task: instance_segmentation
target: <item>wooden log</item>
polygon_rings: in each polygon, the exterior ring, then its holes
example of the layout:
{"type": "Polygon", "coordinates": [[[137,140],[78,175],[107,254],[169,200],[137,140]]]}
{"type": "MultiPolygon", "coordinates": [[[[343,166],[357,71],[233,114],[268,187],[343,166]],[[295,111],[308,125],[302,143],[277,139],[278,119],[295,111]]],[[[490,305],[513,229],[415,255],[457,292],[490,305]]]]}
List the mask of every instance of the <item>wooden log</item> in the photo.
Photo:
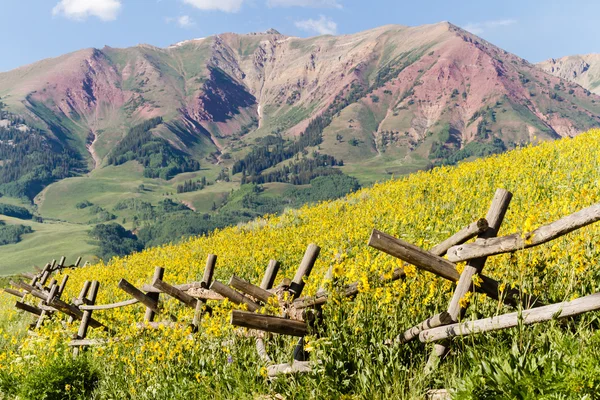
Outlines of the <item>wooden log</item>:
{"type": "MultiPolygon", "coordinates": [[[[466,308],[461,308],[460,304],[460,300],[470,291],[473,286],[473,277],[477,274],[481,274],[487,259],[487,258],[473,259],[467,264],[462,272],[448,309],[448,312],[453,320],[456,321],[464,315],[466,308]]],[[[495,194],[494,198],[488,211],[486,218],[489,223],[489,229],[482,233],[479,237],[484,238],[494,237],[499,230],[512,198],[512,193],[502,189],[498,189],[495,194]]]]}
{"type": "Polygon", "coordinates": [[[265,343],[263,339],[257,337],[256,340],[256,347],[257,353],[259,357],[263,362],[268,363],[272,362],[272,361],[271,357],[267,354],[265,343]]]}
{"type": "Polygon", "coordinates": [[[266,290],[271,289],[273,286],[280,267],[280,263],[276,260],[270,260],[270,261],[263,277],[260,287],[266,290]]]}
{"type": "MultiPolygon", "coordinates": [[[[43,299],[40,303],[40,305],[45,305],[56,296],[58,291],[58,287],[55,282],[51,287],[49,294],[48,292],[45,302],[43,299]]],[[[50,311],[42,310],[42,312],[39,317],[36,323],[35,329],[38,329],[42,327],[44,319],[49,314],[47,313],[51,313],[50,311]]]]}
{"type": "MultiPolygon", "coordinates": [[[[304,337],[300,337],[297,342],[296,346],[294,348],[292,357],[294,361],[305,361],[309,358],[309,354],[305,351],[304,347],[305,343],[304,337]]],[[[333,279],[333,266],[330,266],[327,271],[323,282],[320,287],[317,291],[316,296],[322,296],[327,294],[326,286],[326,282],[333,279]]],[[[289,311],[287,316],[293,319],[305,321],[307,316],[306,311],[297,312],[301,310],[294,309],[292,307],[289,311]]]]}
{"type": "Polygon", "coordinates": [[[274,294],[237,277],[238,276],[233,275],[228,283],[232,288],[236,289],[245,294],[251,296],[260,301],[264,303],[268,302],[269,298],[274,297],[274,294]]]}
{"type": "Polygon", "coordinates": [[[207,258],[207,260],[203,275],[203,278],[201,282],[201,287],[204,288],[209,288],[213,278],[215,266],[216,266],[217,256],[213,254],[209,254],[207,258]]]}
{"type": "Polygon", "coordinates": [[[64,291],[65,288],[69,278],[69,275],[65,275],[62,280],[60,286],[59,284],[58,291],[60,297],[64,291]]]}
{"type": "MultiPolygon", "coordinates": [[[[147,307],[145,315],[144,320],[151,323],[154,319],[157,311],[160,294],[158,293],[148,293],[146,296],[155,302],[156,306],[154,309],[148,306],[147,307]]],[[[160,267],[155,267],[155,271],[153,276],[152,283],[158,280],[162,280],[164,276],[164,268],[160,267]]]]}
{"type": "MultiPolygon", "coordinates": [[[[215,265],[216,267],[217,256],[213,254],[209,254],[207,258],[200,290],[209,291],[208,289],[212,283],[214,273],[215,265]]],[[[197,299],[195,309],[194,316],[192,322],[193,331],[197,331],[200,325],[203,316],[208,307],[206,305],[206,299],[198,299],[190,293],[187,293],[191,296],[197,299]]]]}
{"type": "MultiPolygon", "coordinates": [[[[448,308],[448,312],[450,319],[454,322],[462,319],[466,312],[468,305],[461,306],[461,300],[470,292],[473,287],[473,277],[477,274],[481,274],[485,265],[487,258],[472,259],[463,270],[454,292],[448,308]]],[[[496,236],[500,228],[512,198],[512,193],[502,189],[497,189],[486,216],[489,226],[487,230],[479,235],[479,238],[490,238],[496,236]]],[[[448,350],[447,346],[440,344],[435,344],[428,363],[430,369],[436,364],[436,358],[440,358],[444,356],[448,350]]]]}
{"type": "Polygon", "coordinates": [[[409,263],[421,269],[425,270],[452,281],[458,281],[460,276],[456,269],[455,265],[449,261],[424,250],[414,245],[374,229],[370,238],[368,245],[409,263]]]}
{"type": "Polygon", "coordinates": [[[196,308],[197,300],[191,296],[184,292],[172,286],[165,282],[160,279],[155,279],[152,285],[156,288],[160,290],[164,293],[180,301],[189,307],[196,308]]]}
{"type": "MultiPolygon", "coordinates": [[[[439,276],[454,282],[458,281],[460,276],[456,269],[455,264],[443,258],[432,254],[413,245],[376,230],[375,229],[371,238],[374,245],[372,246],[389,254],[412,264],[420,268],[434,273],[439,276]],[[427,263],[433,264],[428,267],[427,263]]],[[[510,296],[500,296],[499,291],[500,283],[492,278],[483,275],[479,275],[482,281],[476,289],[477,292],[484,293],[494,300],[502,300],[506,305],[514,306],[520,303],[517,295],[518,289],[512,290],[510,296]]],[[[536,299],[531,297],[522,302],[530,304],[536,299]]]]}
{"type": "Polygon", "coordinates": [[[47,280],[50,275],[52,266],[51,264],[46,264],[41,273],[40,272],[40,277],[38,280],[39,284],[40,282],[42,286],[45,285],[45,284],[47,280]]]}
{"type": "MultiPolygon", "coordinates": [[[[81,319],[80,326],[75,340],[82,340],[86,338],[88,328],[90,321],[92,317],[93,310],[85,310],[81,319]]],[[[94,305],[95,303],[99,287],[99,281],[93,281],[87,298],[88,298],[90,305],[94,305]]],[[[80,347],[75,347],[73,350],[73,355],[76,356],[78,355],[80,347]]]]}
{"type": "Polygon", "coordinates": [[[320,252],[320,247],[314,244],[310,244],[307,249],[295,276],[292,281],[290,285],[289,291],[293,294],[294,299],[299,298],[301,294],[305,285],[305,281],[309,278],[310,274],[320,252]]]}
{"type": "Polygon", "coordinates": [[[79,267],[79,266],[81,262],[82,258],[80,255],[76,260],[76,261],[73,266],[75,267],[79,267]]]}
{"type": "MultiPolygon", "coordinates": [[[[74,317],[75,319],[80,320],[83,316],[83,312],[78,308],[63,301],[55,298],[50,301],[49,305],[54,308],[66,314],[74,317]]],[[[88,324],[94,328],[103,328],[109,330],[105,325],[94,319],[91,317],[88,324]]]]}
{"type": "MultiPolygon", "coordinates": [[[[80,292],[78,296],[73,302],[77,304],[78,301],[83,301],[84,298],[86,298],[88,292],[91,285],[91,281],[85,281],[80,292]]],[[[71,323],[74,321],[74,317],[69,317],[68,322],[71,323]]]]}
{"type": "Polygon", "coordinates": [[[227,298],[231,301],[236,304],[246,304],[249,311],[255,311],[259,309],[260,305],[256,303],[247,297],[216,280],[211,284],[210,289],[218,293],[227,298]]]}
{"type": "Polygon", "coordinates": [[[38,316],[42,316],[43,310],[37,307],[29,305],[25,303],[17,301],[15,304],[15,307],[20,310],[28,312],[38,316]]]}
{"type": "Polygon", "coordinates": [[[53,307],[43,304],[43,302],[39,302],[41,303],[36,307],[43,311],[52,312],[54,312],[59,311],[53,307]]]}
{"type": "MultiPolygon", "coordinates": [[[[172,285],[174,287],[180,290],[187,292],[194,289],[201,289],[202,287],[202,282],[191,282],[191,283],[172,285]]],[[[143,291],[147,293],[162,293],[159,289],[155,288],[150,284],[144,284],[141,289],[143,291]]]]}
{"type": "Polygon", "coordinates": [[[24,282],[19,280],[17,281],[10,280],[9,283],[11,286],[24,290],[25,292],[30,293],[37,290],[37,288],[24,282]]]}
{"type": "Polygon", "coordinates": [[[58,264],[57,269],[59,269],[63,267],[64,267],[65,262],[66,260],[65,256],[62,256],[60,259],[59,263],[58,264]]]}
{"type": "MultiPolygon", "coordinates": [[[[105,345],[110,341],[107,339],[74,339],[76,340],[71,340],[68,344],[68,346],[73,347],[78,347],[97,346],[101,346],[105,345]]],[[[112,339],[115,340],[117,339],[112,339]]]]}
{"type": "Polygon", "coordinates": [[[209,289],[199,288],[191,288],[186,293],[191,296],[199,300],[211,300],[220,301],[224,300],[224,297],[217,293],[209,289]]]}
{"type": "MultiPolygon", "coordinates": [[[[280,266],[279,262],[275,260],[270,260],[260,285],[260,288],[267,291],[273,287],[277,274],[279,270],[280,266]]],[[[257,353],[263,362],[267,363],[271,363],[272,361],[266,350],[264,339],[261,337],[256,337],[256,347],[257,353]]]]}
{"type": "Polygon", "coordinates": [[[455,245],[464,243],[469,240],[475,237],[484,232],[488,229],[489,225],[487,219],[479,219],[455,234],[449,238],[430,249],[429,252],[436,255],[441,256],[445,255],[448,250],[455,245]]]}
{"type": "Polygon", "coordinates": [[[91,311],[106,310],[120,308],[139,303],[139,300],[134,298],[135,299],[131,299],[116,303],[100,305],[82,305],[78,308],[83,311],[91,311]]]}
{"type": "Polygon", "coordinates": [[[5,288],[2,290],[7,293],[17,297],[21,298],[21,299],[25,297],[25,293],[9,288],[5,288]]]}
{"type": "Polygon", "coordinates": [[[156,313],[159,312],[158,302],[148,294],[145,294],[138,289],[134,286],[124,279],[121,279],[118,284],[118,287],[133,297],[146,306],[146,308],[156,313]]]}
{"type": "Polygon", "coordinates": [[[29,293],[33,296],[41,300],[46,301],[47,299],[47,293],[42,292],[38,290],[36,288],[21,281],[10,281],[10,284],[15,287],[19,288],[29,293]]]}
{"type": "Polygon", "coordinates": [[[32,273],[26,272],[22,273],[20,273],[19,276],[26,279],[34,279],[37,275],[32,273]]]}
{"type": "Polygon", "coordinates": [[[34,286],[39,290],[43,292],[48,292],[52,286],[56,284],[57,283],[56,279],[53,278],[48,285],[48,287],[46,287],[39,282],[34,286]]]}
{"type": "Polygon", "coordinates": [[[281,375],[287,375],[301,373],[306,373],[311,372],[314,366],[315,362],[303,361],[294,361],[292,364],[288,363],[273,365],[267,367],[267,376],[272,378],[281,375]]]}
{"type": "Polygon", "coordinates": [[[600,220],[600,202],[589,207],[549,224],[543,226],[531,232],[523,234],[517,233],[503,237],[477,240],[476,242],[451,248],[448,252],[448,259],[455,262],[505,253],[537,246],[596,222],[600,220]]]}
{"type": "Polygon", "coordinates": [[[489,318],[443,326],[424,331],[420,333],[419,337],[422,342],[431,342],[446,339],[457,336],[462,336],[491,331],[516,327],[521,319],[524,325],[528,325],[541,322],[575,316],[588,312],[600,310],[600,292],[567,302],[559,303],[489,318]]]}
{"type": "Polygon", "coordinates": [[[231,318],[231,324],[237,326],[274,333],[295,336],[305,336],[307,333],[307,324],[303,322],[272,316],[237,310],[233,310],[231,318]]]}
{"type": "Polygon", "coordinates": [[[394,342],[402,344],[407,343],[418,337],[422,331],[449,324],[457,321],[452,321],[452,318],[448,312],[443,312],[432,317],[427,319],[405,331],[404,333],[400,335],[395,338],[394,342]]]}

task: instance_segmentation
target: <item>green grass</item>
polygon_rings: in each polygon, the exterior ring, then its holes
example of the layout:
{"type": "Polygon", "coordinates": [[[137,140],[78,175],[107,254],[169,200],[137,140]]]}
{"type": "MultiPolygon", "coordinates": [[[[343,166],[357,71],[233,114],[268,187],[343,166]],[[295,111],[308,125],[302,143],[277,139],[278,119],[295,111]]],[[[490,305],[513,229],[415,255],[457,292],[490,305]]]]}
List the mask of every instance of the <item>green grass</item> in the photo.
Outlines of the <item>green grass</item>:
{"type": "Polygon", "coordinates": [[[86,200],[107,210],[118,216],[117,221],[132,217],[131,210],[113,211],[114,206],[120,201],[132,198],[136,198],[154,204],[169,197],[175,201],[190,201],[201,210],[203,202],[209,202],[209,210],[216,193],[227,193],[236,185],[232,184],[209,185],[202,191],[183,194],[176,194],[178,185],[189,179],[200,179],[204,176],[210,181],[214,181],[220,168],[207,163],[208,168],[204,168],[200,171],[178,175],[170,181],[155,179],[143,178],[143,167],[136,162],[129,162],[119,166],[110,166],[94,171],[87,176],[66,179],[51,185],[36,198],[39,213],[45,218],[82,224],[86,224],[93,219],[88,208],[78,210],[75,205],[86,200]],[[144,190],[140,190],[140,185],[144,185],[144,190]]]}
{"type": "Polygon", "coordinates": [[[2,216],[0,219],[8,224],[18,224],[31,226],[34,232],[23,236],[20,243],[0,246],[0,275],[4,276],[32,270],[34,265],[43,267],[49,261],[65,256],[68,263],[74,262],[78,256],[84,257],[82,262],[97,260],[93,255],[95,246],[89,243],[87,232],[90,226],[60,222],[52,223],[41,223],[2,216]]]}

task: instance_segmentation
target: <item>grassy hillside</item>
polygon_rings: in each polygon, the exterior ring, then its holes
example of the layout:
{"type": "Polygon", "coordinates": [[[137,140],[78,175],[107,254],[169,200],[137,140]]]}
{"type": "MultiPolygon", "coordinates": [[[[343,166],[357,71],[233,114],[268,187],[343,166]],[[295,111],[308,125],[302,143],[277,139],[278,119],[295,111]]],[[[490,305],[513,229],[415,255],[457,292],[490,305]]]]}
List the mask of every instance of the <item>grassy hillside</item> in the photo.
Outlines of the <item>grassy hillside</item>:
{"type": "Polygon", "coordinates": [[[49,261],[48,254],[55,254],[58,258],[64,255],[68,262],[74,262],[77,257],[81,256],[83,260],[93,262],[96,258],[94,254],[95,246],[91,244],[87,233],[90,227],[86,225],[82,225],[66,223],[41,223],[13,218],[0,215],[0,220],[8,224],[29,226],[33,229],[33,233],[24,235],[19,243],[0,246],[0,274],[5,276],[32,270],[32,265],[42,267],[49,261]]]}
{"type": "MultiPolygon", "coordinates": [[[[177,245],[165,246],[71,272],[65,298],[76,296],[84,280],[100,280],[99,304],[127,299],[116,286],[121,277],[138,286],[149,281],[155,266],[166,267],[165,282],[180,283],[201,279],[207,253],[218,254],[215,278],[226,282],[232,273],[258,283],[270,258],[279,259],[283,266],[277,281],[293,275],[309,242],[322,246],[321,254],[303,293],[314,294],[330,265],[334,267],[336,285],[359,280],[361,294],[353,301],[335,301],[324,307],[325,325],[306,338],[312,359],[323,361],[315,374],[267,381],[252,338],[237,337],[229,323],[230,303],[214,304],[212,317],[205,316],[199,333],[189,337],[189,331],[168,328],[140,335],[131,322],[143,320],[143,307],[135,306],[116,311],[96,313],[95,317],[112,327],[123,340],[89,350],[83,359],[74,365],[65,342],[76,328],[63,329],[58,322],[47,324],[37,337],[28,337],[10,325],[29,316],[15,314],[7,297],[2,294],[1,328],[15,336],[0,336],[0,391],[31,396],[41,376],[69,364],[83,376],[97,376],[95,398],[269,398],[278,393],[289,399],[328,398],[422,398],[428,388],[451,388],[458,398],[595,398],[600,388],[600,337],[597,312],[574,319],[453,340],[453,351],[436,371],[427,377],[422,372],[431,348],[415,343],[387,347],[383,342],[418,322],[443,310],[452,296],[453,284],[407,266],[408,278],[382,287],[375,277],[390,273],[402,263],[365,245],[373,227],[428,249],[484,214],[497,187],[504,188],[515,194],[499,235],[529,230],[600,201],[600,147],[600,130],[594,130],[575,138],[521,148],[503,155],[419,173],[361,191],[346,198],[233,227],[177,245]]],[[[509,285],[514,283],[550,304],[599,291],[600,225],[593,225],[535,249],[489,258],[485,273],[509,285]]],[[[506,308],[483,297],[475,296],[466,319],[505,313],[506,308]]],[[[288,361],[295,341],[287,338],[268,339],[269,354],[278,362],[288,361]]],[[[193,310],[167,300],[164,308],[185,323],[192,320],[193,310]]],[[[57,382],[58,391],[73,390],[80,390],[69,380],[57,382]]],[[[90,337],[103,337],[101,332],[93,331],[90,337]]]]}

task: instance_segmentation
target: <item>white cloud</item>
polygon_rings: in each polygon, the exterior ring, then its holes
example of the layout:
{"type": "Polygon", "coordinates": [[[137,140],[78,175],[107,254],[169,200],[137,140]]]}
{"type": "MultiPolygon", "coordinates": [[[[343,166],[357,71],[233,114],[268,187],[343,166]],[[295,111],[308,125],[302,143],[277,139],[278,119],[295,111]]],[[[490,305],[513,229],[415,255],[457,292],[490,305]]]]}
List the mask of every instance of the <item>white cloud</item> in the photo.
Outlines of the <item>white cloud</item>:
{"type": "Polygon", "coordinates": [[[195,7],[201,10],[215,10],[227,12],[235,12],[239,11],[242,5],[245,0],[183,0],[183,2],[187,4],[195,7]]]}
{"type": "Polygon", "coordinates": [[[184,15],[177,18],[176,17],[176,21],[179,26],[183,28],[189,28],[195,25],[195,23],[192,18],[187,15],[184,15]]]}
{"type": "Polygon", "coordinates": [[[60,0],[52,10],[52,15],[62,15],[67,18],[80,21],[84,20],[91,16],[95,16],[104,21],[108,21],[115,20],[119,12],[122,7],[121,0],[60,0]]]}
{"type": "Polygon", "coordinates": [[[341,3],[337,0],[267,0],[267,5],[270,7],[299,7],[322,8],[336,8],[340,9],[343,8],[341,3]]]}
{"type": "Polygon", "coordinates": [[[468,31],[474,34],[478,35],[483,33],[488,30],[496,28],[509,26],[517,23],[517,21],[513,19],[504,19],[502,20],[497,20],[487,21],[475,23],[470,23],[464,26],[463,28],[468,31]]]}
{"type": "Polygon", "coordinates": [[[321,14],[318,20],[311,19],[299,21],[295,22],[296,27],[308,32],[312,33],[316,33],[320,35],[325,35],[329,34],[334,35],[337,31],[337,24],[331,19],[321,14]]]}

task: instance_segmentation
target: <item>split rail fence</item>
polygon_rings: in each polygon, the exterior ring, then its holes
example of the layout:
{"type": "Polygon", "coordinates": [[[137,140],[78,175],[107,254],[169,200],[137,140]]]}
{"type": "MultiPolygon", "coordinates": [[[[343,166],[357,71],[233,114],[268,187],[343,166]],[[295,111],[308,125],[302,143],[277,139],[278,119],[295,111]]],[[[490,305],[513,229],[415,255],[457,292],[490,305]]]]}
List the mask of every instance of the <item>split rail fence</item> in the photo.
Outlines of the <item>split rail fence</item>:
{"type": "MultiPolygon", "coordinates": [[[[250,330],[243,334],[255,337],[257,354],[266,365],[268,376],[312,371],[319,364],[319,360],[310,360],[304,348],[304,338],[323,317],[321,307],[327,303],[331,294],[322,286],[314,296],[302,296],[305,284],[311,273],[321,249],[316,244],[310,244],[292,280],[284,278],[278,286],[274,287],[280,267],[279,261],[271,260],[258,286],[233,275],[227,284],[213,279],[217,259],[217,255],[208,255],[202,281],[176,285],[164,281],[164,268],[156,267],[150,284],[138,288],[122,278],[117,286],[132,298],[118,303],[101,305],[95,304],[99,288],[98,281],[86,281],[77,298],[69,302],[61,299],[69,276],[64,276],[60,284],[50,276],[60,270],[79,266],[81,259],[71,266],[64,266],[65,258],[48,264],[36,274],[23,274],[24,278],[31,279],[30,283],[11,281],[12,287],[4,290],[19,298],[15,307],[37,316],[30,329],[38,329],[45,319],[56,313],[66,314],[70,321],[79,320],[81,325],[70,343],[76,356],[84,346],[103,345],[103,341],[86,339],[89,327],[113,331],[95,318],[97,312],[140,304],[145,308],[145,319],[137,326],[154,328],[166,324],[185,325],[164,311],[160,303],[161,294],[175,299],[193,310],[192,330],[197,331],[203,315],[211,313],[212,307],[206,302],[227,299],[236,304],[243,305],[246,310],[233,310],[230,324],[250,330]],[[266,342],[271,334],[288,335],[298,338],[291,363],[276,364],[267,351],[266,342]],[[279,304],[278,315],[263,314],[265,304],[279,304]],[[23,301],[27,292],[40,301],[36,306],[23,301]],[[168,319],[160,322],[155,321],[157,314],[168,319]]],[[[433,342],[434,346],[426,366],[426,372],[431,371],[448,352],[451,338],[513,327],[520,323],[525,325],[578,315],[586,312],[600,310],[600,292],[571,301],[546,305],[534,296],[525,294],[517,287],[501,290],[501,283],[483,273],[487,258],[495,255],[522,250],[545,243],[600,220],[600,203],[587,208],[530,232],[499,237],[497,235],[512,198],[512,193],[498,188],[485,218],[477,220],[428,251],[375,229],[372,232],[368,245],[434,275],[456,283],[452,298],[445,311],[401,331],[390,344],[405,344],[418,338],[423,343],[433,342]],[[463,321],[469,304],[465,300],[472,290],[521,311],[473,321],[463,321]],[[467,261],[465,268],[459,274],[455,262],[467,261]],[[479,284],[473,284],[476,274],[479,284]],[[475,242],[466,243],[475,237],[475,242]]],[[[353,297],[359,293],[359,283],[354,283],[343,287],[342,296],[353,297]]],[[[380,278],[384,284],[406,277],[403,268],[397,268],[390,279],[380,278]]],[[[331,280],[331,268],[324,279],[331,280]]]]}

